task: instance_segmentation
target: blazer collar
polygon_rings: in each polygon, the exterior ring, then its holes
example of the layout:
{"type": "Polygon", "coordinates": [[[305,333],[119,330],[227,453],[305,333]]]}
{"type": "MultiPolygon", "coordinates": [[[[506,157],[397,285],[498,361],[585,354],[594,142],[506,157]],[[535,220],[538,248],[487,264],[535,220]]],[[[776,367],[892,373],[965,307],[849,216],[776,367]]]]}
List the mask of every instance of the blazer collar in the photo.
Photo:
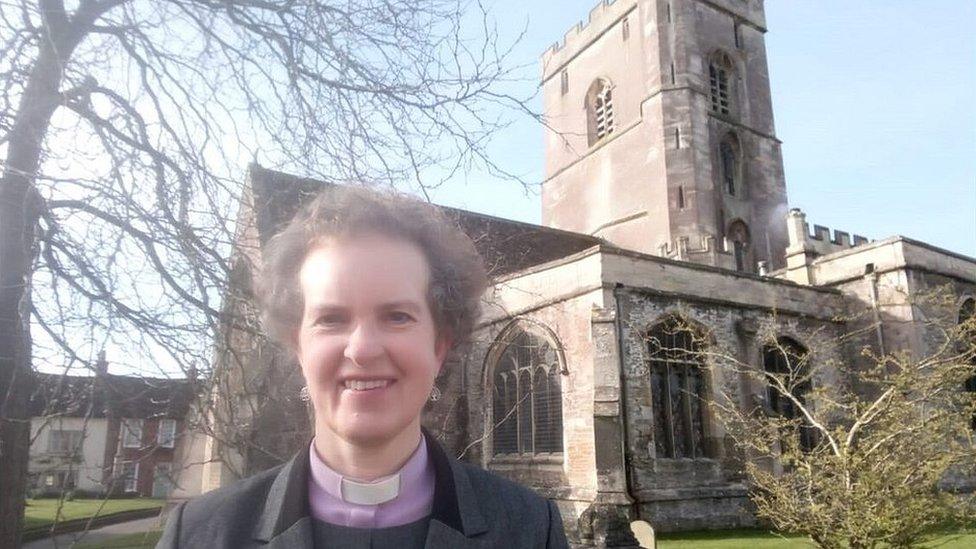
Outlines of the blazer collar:
{"type": "MultiPolygon", "coordinates": [[[[460,463],[448,456],[429,431],[424,431],[429,456],[433,463],[435,472],[435,489],[430,527],[442,536],[461,538],[475,536],[488,531],[488,526],[467,472],[460,463]],[[433,524],[440,522],[444,527],[433,524]]],[[[308,498],[309,452],[306,447],[280,469],[269,490],[263,510],[253,530],[252,537],[257,540],[268,542],[285,533],[292,535],[297,531],[308,531],[311,522],[308,498]]]]}

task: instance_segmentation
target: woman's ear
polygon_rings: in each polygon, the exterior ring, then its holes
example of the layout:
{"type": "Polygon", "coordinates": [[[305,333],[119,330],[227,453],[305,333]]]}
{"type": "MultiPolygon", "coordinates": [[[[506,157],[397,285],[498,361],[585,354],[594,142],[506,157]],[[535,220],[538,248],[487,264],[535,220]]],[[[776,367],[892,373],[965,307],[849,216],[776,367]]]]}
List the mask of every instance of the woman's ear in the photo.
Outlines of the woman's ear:
{"type": "Polygon", "coordinates": [[[453,345],[453,339],[450,334],[445,331],[445,332],[438,336],[435,345],[435,356],[438,363],[438,374],[443,367],[445,361],[453,345]]]}

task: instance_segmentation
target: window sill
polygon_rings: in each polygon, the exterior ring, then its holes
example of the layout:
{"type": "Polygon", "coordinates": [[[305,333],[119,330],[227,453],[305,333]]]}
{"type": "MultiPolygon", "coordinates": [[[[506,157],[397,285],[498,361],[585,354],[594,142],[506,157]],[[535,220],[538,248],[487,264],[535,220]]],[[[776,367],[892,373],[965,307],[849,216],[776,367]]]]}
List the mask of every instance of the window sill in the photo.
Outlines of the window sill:
{"type": "Polygon", "coordinates": [[[548,454],[505,454],[492,456],[489,461],[490,465],[514,464],[521,465],[529,463],[538,464],[562,465],[564,461],[564,455],[561,453],[550,453],[548,454]]]}

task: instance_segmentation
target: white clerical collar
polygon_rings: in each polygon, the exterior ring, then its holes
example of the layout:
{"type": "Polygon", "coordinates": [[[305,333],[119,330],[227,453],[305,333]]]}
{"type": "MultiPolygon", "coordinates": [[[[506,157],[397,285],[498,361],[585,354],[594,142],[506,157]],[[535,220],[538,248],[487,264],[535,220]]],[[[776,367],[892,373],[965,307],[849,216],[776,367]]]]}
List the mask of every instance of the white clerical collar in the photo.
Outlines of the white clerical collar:
{"type": "MultiPolygon", "coordinates": [[[[360,505],[377,505],[389,502],[397,498],[402,490],[413,493],[422,479],[427,467],[427,452],[423,434],[417,448],[405,464],[396,473],[373,482],[365,482],[347,478],[331,468],[322,461],[315,450],[314,441],[310,446],[310,481],[317,487],[342,502],[360,505]]],[[[315,497],[315,490],[310,493],[315,497]]]]}
{"type": "Polygon", "coordinates": [[[361,505],[378,505],[393,500],[399,495],[400,485],[400,474],[397,473],[383,479],[368,483],[362,483],[343,477],[341,479],[341,497],[346,502],[361,505]]]}

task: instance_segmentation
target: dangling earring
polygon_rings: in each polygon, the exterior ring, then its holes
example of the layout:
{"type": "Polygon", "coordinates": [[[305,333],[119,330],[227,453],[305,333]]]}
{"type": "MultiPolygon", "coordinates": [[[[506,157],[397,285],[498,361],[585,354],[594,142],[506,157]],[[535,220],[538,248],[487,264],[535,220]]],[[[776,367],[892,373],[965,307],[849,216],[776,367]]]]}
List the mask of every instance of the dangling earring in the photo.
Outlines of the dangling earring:
{"type": "Polygon", "coordinates": [[[441,398],[442,394],[440,389],[435,385],[432,388],[429,398],[430,402],[436,402],[441,398]]]}
{"type": "Polygon", "coordinates": [[[305,402],[309,402],[310,400],[310,394],[308,386],[307,385],[302,387],[299,393],[299,397],[301,401],[305,402]]]}

